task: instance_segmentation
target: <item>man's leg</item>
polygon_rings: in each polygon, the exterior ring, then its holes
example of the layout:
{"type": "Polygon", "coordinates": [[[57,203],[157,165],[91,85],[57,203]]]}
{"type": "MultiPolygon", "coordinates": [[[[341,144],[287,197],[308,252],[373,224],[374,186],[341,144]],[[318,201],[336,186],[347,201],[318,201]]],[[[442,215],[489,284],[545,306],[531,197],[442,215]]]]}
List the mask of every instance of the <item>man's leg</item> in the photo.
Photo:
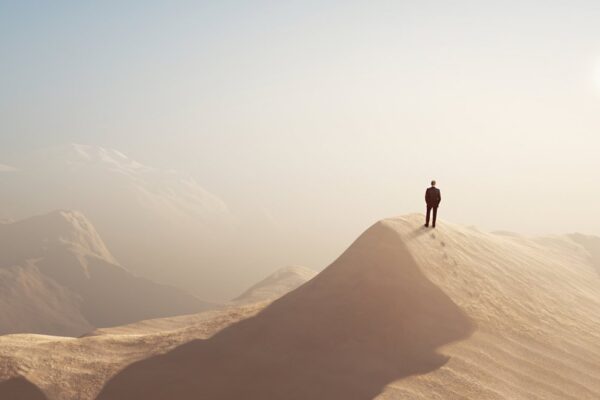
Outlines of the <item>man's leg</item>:
{"type": "Polygon", "coordinates": [[[430,215],[432,207],[428,205],[427,207],[426,218],[426,222],[425,227],[429,227],[430,215]]]}
{"type": "Polygon", "coordinates": [[[434,227],[435,229],[437,216],[437,211],[438,207],[433,207],[433,222],[432,227],[434,227]]]}

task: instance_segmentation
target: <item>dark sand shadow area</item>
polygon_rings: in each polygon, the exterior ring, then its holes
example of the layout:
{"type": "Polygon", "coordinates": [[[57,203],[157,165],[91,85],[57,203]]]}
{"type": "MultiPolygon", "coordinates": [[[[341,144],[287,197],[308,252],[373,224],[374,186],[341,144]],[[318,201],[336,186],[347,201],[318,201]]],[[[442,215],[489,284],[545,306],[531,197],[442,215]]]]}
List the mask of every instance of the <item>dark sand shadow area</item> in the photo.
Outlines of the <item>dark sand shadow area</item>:
{"type": "Polygon", "coordinates": [[[440,346],[466,338],[473,332],[474,326],[462,310],[440,289],[425,277],[397,233],[379,222],[368,230],[330,266],[311,281],[273,303],[256,316],[229,326],[209,339],[189,342],[164,355],[154,357],[132,364],[107,383],[97,399],[159,399],[198,400],[238,399],[243,400],[288,399],[366,400],[374,398],[391,382],[415,374],[424,374],[443,366],[449,359],[436,351],[440,346]]]}
{"type": "Polygon", "coordinates": [[[15,377],[0,383],[0,399],[5,400],[47,400],[47,398],[41,390],[36,386],[23,377],[15,377]]]}

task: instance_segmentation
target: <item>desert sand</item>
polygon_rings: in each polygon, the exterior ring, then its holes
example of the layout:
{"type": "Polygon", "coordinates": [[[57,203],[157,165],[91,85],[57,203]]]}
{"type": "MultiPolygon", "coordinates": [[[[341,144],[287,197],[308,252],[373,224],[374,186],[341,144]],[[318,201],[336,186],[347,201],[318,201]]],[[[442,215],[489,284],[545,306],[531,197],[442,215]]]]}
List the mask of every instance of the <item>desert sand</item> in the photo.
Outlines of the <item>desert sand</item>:
{"type": "Polygon", "coordinates": [[[30,398],[67,399],[323,399],[600,399],[600,284],[597,239],[579,234],[532,238],[515,234],[491,233],[442,221],[436,230],[422,228],[422,214],[380,220],[360,236],[335,262],[311,280],[277,300],[232,306],[195,315],[140,322],[126,327],[103,329],[80,339],[33,335],[8,335],[0,337],[0,399],[19,391],[30,393],[30,398]]]}
{"type": "Polygon", "coordinates": [[[254,303],[267,300],[274,300],[304,284],[315,276],[317,272],[308,268],[300,266],[290,266],[281,268],[270,275],[263,280],[254,285],[233,301],[236,303],[254,303]]]}

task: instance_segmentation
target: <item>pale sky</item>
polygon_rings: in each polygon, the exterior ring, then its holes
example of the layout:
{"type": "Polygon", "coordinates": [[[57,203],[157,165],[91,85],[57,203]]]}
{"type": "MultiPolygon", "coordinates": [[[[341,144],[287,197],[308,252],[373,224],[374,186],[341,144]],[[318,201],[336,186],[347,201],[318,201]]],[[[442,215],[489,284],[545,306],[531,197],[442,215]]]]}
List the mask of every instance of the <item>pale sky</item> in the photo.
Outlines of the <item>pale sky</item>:
{"type": "Polygon", "coordinates": [[[115,148],[144,163],[188,171],[205,187],[236,208],[262,209],[297,247],[289,262],[320,268],[326,259],[307,256],[313,246],[325,246],[331,259],[376,219],[423,210],[423,192],[431,179],[437,179],[443,196],[440,218],[461,224],[527,233],[554,233],[578,231],[600,235],[600,189],[597,185],[600,166],[600,2],[591,1],[299,1],[211,2],[183,1],[68,2],[0,1],[0,164],[31,149],[72,142],[115,148]]]}

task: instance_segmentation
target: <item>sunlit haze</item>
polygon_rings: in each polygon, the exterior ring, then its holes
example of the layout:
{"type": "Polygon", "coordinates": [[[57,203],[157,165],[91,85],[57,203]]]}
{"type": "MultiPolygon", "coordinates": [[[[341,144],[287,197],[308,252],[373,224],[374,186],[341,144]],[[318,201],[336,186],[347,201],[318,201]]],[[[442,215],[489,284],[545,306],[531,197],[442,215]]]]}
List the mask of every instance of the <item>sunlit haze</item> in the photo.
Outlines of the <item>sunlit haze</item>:
{"type": "Polygon", "coordinates": [[[123,400],[402,400],[459,399],[496,400],[600,400],[600,214],[594,207],[600,203],[600,0],[482,0],[124,1],[0,1],[0,399],[123,400]]]}
{"type": "MultiPolygon", "coordinates": [[[[370,225],[382,218],[424,211],[424,191],[433,178],[442,192],[439,218],[484,230],[503,230],[534,234],[580,232],[600,235],[600,214],[592,207],[600,202],[598,182],[600,135],[600,6],[592,0],[564,2],[520,1],[415,1],[157,2],[0,2],[0,185],[17,185],[15,175],[24,172],[40,152],[72,143],[113,150],[139,163],[163,171],[174,170],[196,181],[198,188],[184,179],[154,196],[153,190],[166,183],[169,173],[134,175],[153,207],[187,207],[206,190],[215,209],[238,230],[235,251],[229,242],[212,246],[227,255],[227,262],[211,257],[212,269],[204,265],[171,279],[154,269],[150,277],[184,286],[209,299],[229,299],[279,267],[295,264],[321,270],[370,225]],[[173,200],[172,194],[184,187],[194,191],[185,201],[173,200]]],[[[53,202],[23,201],[30,208],[4,207],[0,218],[23,218],[26,214],[78,207],[65,193],[36,194],[53,202]]],[[[174,227],[165,243],[207,241],[194,230],[178,231],[174,227]]],[[[106,235],[109,248],[128,245],[121,237],[106,235]]],[[[104,238],[100,213],[90,217],[104,238]]],[[[36,197],[35,186],[20,192],[36,197]]],[[[96,202],[103,203],[101,189],[96,202]]]]}

